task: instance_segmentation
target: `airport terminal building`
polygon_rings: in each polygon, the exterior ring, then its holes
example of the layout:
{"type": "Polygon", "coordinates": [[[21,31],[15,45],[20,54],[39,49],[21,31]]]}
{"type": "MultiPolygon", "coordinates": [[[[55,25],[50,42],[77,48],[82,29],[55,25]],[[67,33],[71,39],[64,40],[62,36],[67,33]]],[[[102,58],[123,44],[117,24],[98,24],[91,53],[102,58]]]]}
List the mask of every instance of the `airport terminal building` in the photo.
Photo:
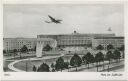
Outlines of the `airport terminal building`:
{"type": "Polygon", "coordinates": [[[85,48],[90,47],[94,49],[99,45],[100,45],[104,46],[105,50],[108,44],[112,44],[115,48],[122,47],[120,46],[124,45],[124,37],[117,36],[113,33],[109,33],[95,34],[96,33],[92,34],[85,34],[77,33],[75,30],[73,33],[69,34],[65,34],[49,35],[45,35],[47,34],[41,35],[37,35],[37,38],[4,38],[3,43],[4,41],[4,49],[5,51],[9,51],[15,49],[20,50],[24,44],[25,45],[29,48],[27,49],[34,49],[32,48],[36,47],[36,55],[39,57],[43,56],[42,55],[42,50],[45,45],[48,44],[52,47],[54,48],[58,48],[75,47],[83,47],[85,48]]]}
{"type": "Polygon", "coordinates": [[[106,45],[111,44],[115,46],[116,47],[121,47],[119,46],[124,45],[124,37],[120,37],[115,35],[114,33],[110,33],[109,35],[109,33],[97,34],[85,34],[77,33],[75,30],[72,34],[68,34],[52,35],[37,35],[37,38],[51,38],[57,41],[57,45],[58,47],[62,47],[63,49],[63,47],[78,46],[76,47],[80,46],[80,47],[82,46],[86,48],[87,47],[91,47],[95,48],[97,46],[101,44],[102,45],[106,48],[106,45]]]}
{"type": "Polygon", "coordinates": [[[91,47],[92,46],[92,42],[93,38],[98,37],[115,37],[115,34],[82,34],[78,33],[75,31],[71,34],[67,34],[53,35],[38,35],[37,38],[51,38],[57,41],[57,46],[60,47],[75,46],[82,46],[86,47],[90,46],[91,47]]]}

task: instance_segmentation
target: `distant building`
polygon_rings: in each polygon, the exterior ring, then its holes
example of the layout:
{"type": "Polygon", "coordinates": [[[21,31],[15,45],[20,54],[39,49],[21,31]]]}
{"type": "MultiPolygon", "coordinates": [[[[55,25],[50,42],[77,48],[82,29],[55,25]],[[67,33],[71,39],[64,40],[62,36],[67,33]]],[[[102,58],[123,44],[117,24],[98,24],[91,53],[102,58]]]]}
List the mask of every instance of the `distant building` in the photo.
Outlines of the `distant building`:
{"type": "Polygon", "coordinates": [[[34,49],[36,45],[36,40],[38,39],[34,38],[4,38],[3,41],[3,47],[5,48],[3,48],[6,52],[10,52],[14,50],[15,49],[17,49],[17,51],[21,51],[19,50],[24,46],[22,45],[26,45],[28,49],[29,50],[30,50],[34,49]]]}
{"type": "Polygon", "coordinates": [[[57,44],[56,40],[49,38],[37,38],[39,39],[35,38],[4,38],[3,41],[3,50],[5,50],[7,52],[13,52],[14,49],[17,49],[17,51],[20,51],[23,46],[26,45],[29,51],[30,51],[36,48],[36,53],[37,57],[41,57],[42,55],[42,53],[43,47],[47,45],[48,43],[51,47],[55,48],[57,44]]]}
{"type": "Polygon", "coordinates": [[[11,51],[17,47],[16,44],[16,39],[12,38],[4,38],[3,41],[3,50],[7,51],[5,52],[10,52],[11,51]]]}
{"type": "Polygon", "coordinates": [[[95,48],[99,45],[101,45],[106,49],[107,49],[107,45],[111,44],[112,46],[113,44],[114,48],[118,48],[122,46],[123,44],[124,46],[124,37],[95,37],[94,39],[93,37],[92,44],[93,46],[91,47],[95,48]]]}
{"type": "Polygon", "coordinates": [[[38,35],[37,38],[51,38],[56,40],[57,42],[57,46],[61,47],[74,46],[85,46],[85,47],[93,45],[92,44],[92,38],[97,37],[111,37],[109,36],[113,37],[116,35],[114,34],[83,34],[77,33],[75,30],[74,33],[70,34],[66,34],[54,35],[38,35]]]}
{"type": "Polygon", "coordinates": [[[75,31],[71,34],[66,34],[50,35],[37,35],[37,38],[4,38],[3,40],[4,44],[3,47],[4,45],[4,50],[7,52],[14,51],[12,50],[17,49],[19,52],[20,50],[23,46],[24,45],[26,45],[29,50],[31,50],[35,48],[36,46],[36,56],[38,57],[42,57],[43,53],[43,47],[47,45],[48,43],[51,47],[55,48],[58,47],[62,48],[67,47],[91,47],[95,49],[98,45],[103,45],[106,50],[107,45],[110,44],[111,44],[116,48],[121,47],[119,46],[124,45],[124,37],[118,37],[114,34],[112,33],[96,34],[82,34],[78,33],[75,31]]]}

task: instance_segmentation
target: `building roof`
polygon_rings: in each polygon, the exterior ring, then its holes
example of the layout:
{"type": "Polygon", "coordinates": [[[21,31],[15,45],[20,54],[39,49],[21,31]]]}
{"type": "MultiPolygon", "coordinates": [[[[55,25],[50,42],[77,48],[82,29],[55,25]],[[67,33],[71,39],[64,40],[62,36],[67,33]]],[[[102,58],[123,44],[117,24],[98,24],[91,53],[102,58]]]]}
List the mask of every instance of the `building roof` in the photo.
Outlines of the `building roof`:
{"type": "Polygon", "coordinates": [[[122,36],[118,37],[96,37],[93,39],[124,39],[124,37],[122,36]]]}
{"type": "Polygon", "coordinates": [[[88,37],[93,36],[95,36],[93,37],[98,36],[115,36],[115,33],[78,33],[77,31],[73,31],[73,33],[65,34],[43,34],[37,35],[37,37],[40,36],[90,36],[88,37]]]}
{"type": "Polygon", "coordinates": [[[14,38],[2,38],[5,39],[37,39],[35,38],[25,38],[18,37],[14,38]]]}
{"type": "Polygon", "coordinates": [[[113,34],[106,34],[108,33],[104,34],[106,33],[100,33],[102,34],[98,33],[100,34],[92,33],[83,34],[79,33],[75,33],[77,34],[55,34],[57,35],[49,34],[45,34],[37,35],[37,37],[44,36],[85,36],[89,37],[92,36],[96,37],[103,36],[108,36],[106,37],[111,36],[115,36],[114,32],[113,34]]]}
{"type": "Polygon", "coordinates": [[[37,41],[53,41],[55,39],[47,38],[37,38],[37,41]]]}

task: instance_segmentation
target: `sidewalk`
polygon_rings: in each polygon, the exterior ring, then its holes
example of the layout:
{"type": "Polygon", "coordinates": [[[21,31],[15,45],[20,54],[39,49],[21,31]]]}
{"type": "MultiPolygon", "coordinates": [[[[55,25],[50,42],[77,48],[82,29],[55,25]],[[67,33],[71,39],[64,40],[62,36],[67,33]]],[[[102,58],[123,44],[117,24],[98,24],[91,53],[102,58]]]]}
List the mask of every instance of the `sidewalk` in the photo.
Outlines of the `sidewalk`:
{"type": "Polygon", "coordinates": [[[21,61],[32,60],[40,60],[44,59],[42,60],[46,59],[57,58],[65,55],[62,53],[61,52],[60,56],[51,56],[39,58],[31,58],[19,60],[17,60],[9,64],[8,67],[10,69],[17,72],[26,72],[24,71],[14,67],[13,65],[21,61]]]}
{"type": "MultiPolygon", "coordinates": [[[[97,72],[97,68],[95,63],[93,67],[93,64],[90,64],[89,66],[89,70],[87,66],[83,65],[82,66],[77,68],[77,72],[97,72]]],[[[109,64],[109,71],[113,71],[113,67],[115,70],[115,67],[119,67],[121,66],[122,69],[123,67],[122,66],[124,65],[124,61],[122,59],[119,63],[115,63],[115,62],[111,64],[109,64]]],[[[104,70],[102,65],[103,63],[101,63],[101,65],[102,66],[98,67],[98,72],[107,72],[108,70],[108,62],[107,61],[105,62],[104,63],[104,70]]],[[[71,68],[70,67],[69,72],[76,72],[76,68],[71,68]]],[[[64,69],[66,70],[63,70],[63,72],[68,72],[68,69],[64,69]]],[[[117,68],[117,69],[118,69],[119,68],[117,68]]]]}

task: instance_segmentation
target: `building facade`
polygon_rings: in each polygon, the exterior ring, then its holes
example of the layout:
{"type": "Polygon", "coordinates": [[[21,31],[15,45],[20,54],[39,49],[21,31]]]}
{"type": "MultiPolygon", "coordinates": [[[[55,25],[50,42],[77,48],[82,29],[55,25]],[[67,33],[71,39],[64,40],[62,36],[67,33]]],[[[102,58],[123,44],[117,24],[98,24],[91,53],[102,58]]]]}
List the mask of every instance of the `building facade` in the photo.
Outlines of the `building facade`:
{"type": "Polygon", "coordinates": [[[39,39],[35,38],[4,38],[3,41],[3,50],[6,52],[13,52],[14,48],[15,49],[18,51],[20,51],[23,46],[26,45],[29,51],[34,50],[36,47],[36,55],[37,57],[41,57],[43,54],[43,47],[47,45],[47,44],[51,46],[53,48],[55,48],[57,44],[56,40],[49,38],[37,38],[39,39]]]}
{"type": "Polygon", "coordinates": [[[17,49],[17,51],[21,51],[20,50],[25,44],[27,46],[28,50],[30,50],[34,49],[36,45],[36,40],[38,39],[34,38],[4,38],[3,41],[3,50],[7,51],[5,52],[10,52],[14,50],[15,49],[17,49]]]}
{"type": "Polygon", "coordinates": [[[29,50],[34,49],[36,46],[36,56],[38,57],[42,57],[43,53],[43,47],[47,45],[48,43],[51,47],[55,48],[58,47],[62,48],[69,47],[90,47],[94,49],[99,45],[105,46],[104,47],[106,50],[107,45],[112,44],[115,48],[122,47],[120,46],[124,45],[124,37],[118,37],[114,34],[111,33],[111,34],[106,33],[102,34],[83,34],[77,33],[75,30],[74,33],[70,34],[48,35],[37,35],[37,38],[5,38],[3,39],[4,49],[6,52],[13,51],[15,49],[17,49],[19,52],[20,50],[23,46],[24,45],[26,45],[29,50]]]}
{"type": "Polygon", "coordinates": [[[99,45],[101,45],[105,48],[103,49],[107,49],[107,45],[111,44],[112,46],[113,44],[114,48],[118,48],[122,46],[123,44],[124,46],[124,37],[118,37],[114,36],[116,37],[99,37],[93,38],[92,43],[93,46],[91,47],[95,48],[99,45]]]}
{"type": "Polygon", "coordinates": [[[74,46],[86,46],[84,47],[92,46],[92,38],[97,37],[111,37],[109,36],[113,37],[116,35],[114,34],[83,34],[77,33],[75,30],[74,33],[70,34],[66,34],[56,35],[38,35],[37,38],[51,38],[56,40],[57,42],[57,46],[61,47],[74,46]]]}

